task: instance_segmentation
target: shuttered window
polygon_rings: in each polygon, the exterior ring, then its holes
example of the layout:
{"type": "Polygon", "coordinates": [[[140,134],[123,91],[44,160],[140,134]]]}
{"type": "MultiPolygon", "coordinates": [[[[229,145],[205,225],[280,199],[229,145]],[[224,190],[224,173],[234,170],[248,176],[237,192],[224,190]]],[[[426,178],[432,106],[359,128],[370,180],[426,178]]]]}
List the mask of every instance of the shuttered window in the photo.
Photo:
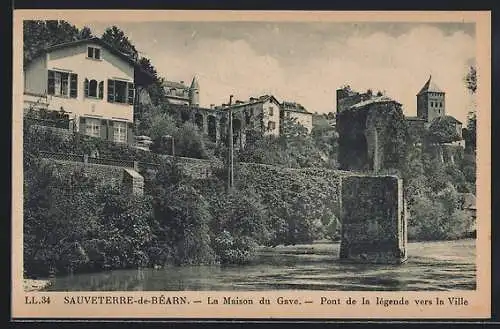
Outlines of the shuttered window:
{"type": "Polygon", "coordinates": [[[87,77],[84,82],[84,85],[85,97],[98,98],[103,99],[104,83],[103,81],[98,82],[97,80],[93,79],[89,80],[87,77]]]}
{"type": "Polygon", "coordinates": [[[134,103],[135,90],[134,89],[134,84],[129,82],[118,80],[114,80],[108,79],[108,87],[107,91],[108,95],[108,102],[113,102],[133,105],[134,103]]]}
{"type": "Polygon", "coordinates": [[[98,84],[96,80],[93,79],[89,81],[89,91],[88,96],[91,97],[97,97],[98,95],[98,84]]]}
{"type": "Polygon", "coordinates": [[[62,72],[53,70],[49,70],[48,73],[47,88],[47,92],[49,95],[62,96],[76,98],[77,96],[77,74],[71,74],[67,72],[62,72]]]}
{"type": "Polygon", "coordinates": [[[128,92],[128,104],[133,105],[134,103],[134,85],[133,83],[129,83],[127,84],[128,92]]]}
{"type": "Polygon", "coordinates": [[[78,81],[77,74],[71,73],[70,76],[70,97],[73,98],[77,98],[78,94],[77,90],[78,88],[78,81]]]}
{"type": "Polygon", "coordinates": [[[113,102],[116,100],[114,99],[115,93],[114,84],[114,80],[112,80],[108,79],[107,82],[108,90],[107,88],[108,98],[108,102],[113,102]]]}
{"type": "Polygon", "coordinates": [[[89,95],[89,80],[86,78],[84,81],[84,93],[85,97],[88,97],[89,95]]]}
{"type": "Polygon", "coordinates": [[[101,99],[103,99],[104,83],[105,82],[101,81],[99,82],[98,93],[98,97],[101,99]]]}

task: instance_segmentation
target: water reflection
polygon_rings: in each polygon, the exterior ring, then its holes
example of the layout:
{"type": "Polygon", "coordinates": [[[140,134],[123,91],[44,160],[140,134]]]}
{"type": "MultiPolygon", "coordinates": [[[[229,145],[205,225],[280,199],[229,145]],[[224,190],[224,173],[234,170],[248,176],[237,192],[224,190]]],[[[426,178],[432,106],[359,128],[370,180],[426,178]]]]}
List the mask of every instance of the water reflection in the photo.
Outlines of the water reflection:
{"type": "Polygon", "coordinates": [[[337,260],[339,244],[323,244],[311,246],[277,247],[262,250],[255,262],[246,266],[206,266],[168,267],[158,270],[152,269],[122,270],[90,274],[73,275],[55,278],[50,290],[65,291],[83,290],[88,291],[135,291],[196,290],[266,290],[289,289],[328,290],[348,290],[352,291],[373,290],[455,290],[476,289],[475,260],[475,240],[461,240],[449,242],[409,243],[409,261],[401,265],[346,264],[337,260]]]}

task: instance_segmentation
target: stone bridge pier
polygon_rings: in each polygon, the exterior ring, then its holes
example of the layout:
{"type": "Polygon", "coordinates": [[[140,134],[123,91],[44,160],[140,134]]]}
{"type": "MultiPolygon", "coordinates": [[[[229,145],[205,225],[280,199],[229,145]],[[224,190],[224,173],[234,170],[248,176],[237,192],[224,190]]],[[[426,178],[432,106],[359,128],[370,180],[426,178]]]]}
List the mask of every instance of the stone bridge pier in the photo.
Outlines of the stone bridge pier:
{"type": "Polygon", "coordinates": [[[360,176],[343,177],[341,185],[341,207],[342,237],[339,258],[346,261],[365,263],[400,264],[407,260],[407,222],[403,192],[402,180],[394,176],[360,176]]]}

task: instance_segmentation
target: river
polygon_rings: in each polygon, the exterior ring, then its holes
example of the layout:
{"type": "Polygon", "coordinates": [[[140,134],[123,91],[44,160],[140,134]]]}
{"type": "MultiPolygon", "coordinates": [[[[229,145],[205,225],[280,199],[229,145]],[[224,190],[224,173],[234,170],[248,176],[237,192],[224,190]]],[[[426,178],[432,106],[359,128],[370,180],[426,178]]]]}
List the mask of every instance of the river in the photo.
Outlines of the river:
{"type": "Polygon", "coordinates": [[[52,279],[52,285],[46,290],[55,291],[171,291],[194,290],[275,290],[280,289],[297,290],[301,289],[314,290],[348,291],[379,290],[409,291],[426,290],[473,290],[476,286],[476,268],[475,263],[476,255],[475,240],[466,240],[431,242],[413,242],[408,245],[408,261],[401,265],[348,264],[338,261],[339,243],[317,243],[310,245],[302,245],[262,249],[254,263],[243,266],[203,266],[169,267],[161,269],[142,269],[120,270],[96,273],[71,275],[52,279]]]}

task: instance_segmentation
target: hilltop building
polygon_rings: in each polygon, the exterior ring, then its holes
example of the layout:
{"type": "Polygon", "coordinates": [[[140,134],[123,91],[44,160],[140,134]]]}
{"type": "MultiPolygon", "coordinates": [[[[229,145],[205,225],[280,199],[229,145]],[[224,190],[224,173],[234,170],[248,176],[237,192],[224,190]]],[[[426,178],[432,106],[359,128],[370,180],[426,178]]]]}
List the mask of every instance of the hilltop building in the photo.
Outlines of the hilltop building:
{"type": "Polygon", "coordinates": [[[417,95],[417,118],[425,120],[426,123],[431,123],[436,117],[445,116],[445,92],[439,88],[432,78],[431,75],[417,95]]]}
{"type": "Polygon", "coordinates": [[[237,100],[232,104],[223,104],[216,106],[212,103],[210,108],[206,108],[198,106],[190,105],[185,102],[179,103],[172,103],[170,109],[182,122],[191,121],[195,123],[203,133],[207,135],[212,142],[218,143],[227,139],[228,121],[228,109],[231,108],[233,115],[233,135],[235,147],[243,147],[246,143],[249,136],[253,133],[278,136],[284,119],[287,118],[296,118],[297,122],[303,125],[310,132],[312,128],[312,113],[308,112],[303,106],[297,103],[289,102],[280,103],[273,95],[263,95],[259,97],[251,97],[246,101],[237,100]]]}
{"type": "MultiPolygon", "coordinates": [[[[416,96],[417,98],[417,117],[407,116],[407,122],[409,123],[410,131],[414,136],[421,136],[425,128],[429,128],[434,123],[441,120],[445,120],[449,124],[453,125],[459,138],[462,139],[462,122],[453,117],[446,114],[446,94],[435,82],[430,75],[429,78],[416,96]]],[[[457,141],[459,145],[463,144],[461,141],[457,141]]]]}
{"type": "Polygon", "coordinates": [[[199,94],[200,89],[198,80],[197,76],[194,76],[190,86],[185,85],[183,80],[179,82],[169,81],[164,81],[163,87],[167,100],[172,104],[186,105],[196,107],[198,107],[200,103],[199,94]]]}

